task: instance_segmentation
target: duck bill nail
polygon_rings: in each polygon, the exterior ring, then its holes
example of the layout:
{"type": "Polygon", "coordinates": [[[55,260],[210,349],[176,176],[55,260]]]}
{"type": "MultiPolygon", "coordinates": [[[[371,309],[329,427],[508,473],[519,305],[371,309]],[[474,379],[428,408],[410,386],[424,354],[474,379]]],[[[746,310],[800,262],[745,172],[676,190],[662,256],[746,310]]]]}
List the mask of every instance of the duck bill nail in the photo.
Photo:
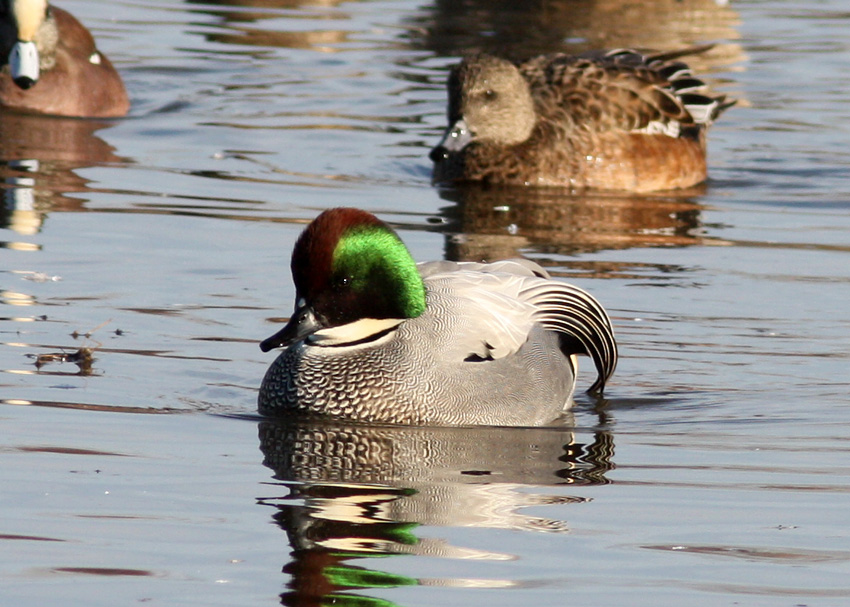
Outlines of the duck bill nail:
{"type": "Polygon", "coordinates": [[[267,352],[275,348],[282,347],[286,347],[300,340],[321,329],[322,325],[317,320],[311,308],[299,308],[296,312],[285,326],[279,331],[260,343],[260,348],[263,352],[267,352]]]}
{"type": "Polygon", "coordinates": [[[464,149],[474,139],[464,120],[462,119],[456,122],[449,128],[441,141],[438,145],[449,152],[458,152],[464,149]]]}
{"type": "Polygon", "coordinates": [[[27,89],[33,86],[39,80],[39,55],[35,43],[19,41],[12,48],[9,57],[9,63],[11,76],[16,85],[23,89],[27,89]]]}

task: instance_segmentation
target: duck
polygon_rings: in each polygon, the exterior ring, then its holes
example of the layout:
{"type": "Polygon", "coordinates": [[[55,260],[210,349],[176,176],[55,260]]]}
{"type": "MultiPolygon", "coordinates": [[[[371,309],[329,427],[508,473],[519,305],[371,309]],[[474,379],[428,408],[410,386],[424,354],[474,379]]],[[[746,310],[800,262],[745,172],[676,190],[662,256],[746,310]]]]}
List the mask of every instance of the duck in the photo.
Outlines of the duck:
{"type": "Polygon", "coordinates": [[[618,354],[611,319],[600,303],[585,290],[551,277],[545,269],[528,259],[513,259],[488,263],[440,261],[416,263],[397,233],[374,215],[360,209],[340,207],[324,211],[309,224],[296,241],[290,262],[296,296],[294,313],[282,329],[259,344],[262,352],[283,348],[263,377],[258,396],[258,412],[267,417],[304,415],[356,422],[424,426],[539,426],[554,421],[572,406],[577,374],[577,355],[589,355],[598,375],[588,391],[601,395],[615,368],[618,354]]]}
{"type": "Polygon", "coordinates": [[[129,110],[130,104],[122,79],[107,57],[97,50],[93,36],[76,18],[66,11],[48,4],[46,0],[0,0],[0,54],[2,65],[0,72],[0,108],[32,113],[74,117],[108,118],[125,116],[129,110]]]}
{"type": "Polygon", "coordinates": [[[495,185],[553,186],[578,191],[613,191],[639,193],[687,188],[707,180],[706,132],[715,119],[736,101],[710,92],[679,57],[708,51],[713,45],[705,45],[645,55],[630,49],[594,51],[575,56],[561,53],[541,55],[518,64],[489,54],[470,54],[451,69],[448,79],[448,125],[439,143],[430,151],[434,183],[482,182],[495,185]]]}

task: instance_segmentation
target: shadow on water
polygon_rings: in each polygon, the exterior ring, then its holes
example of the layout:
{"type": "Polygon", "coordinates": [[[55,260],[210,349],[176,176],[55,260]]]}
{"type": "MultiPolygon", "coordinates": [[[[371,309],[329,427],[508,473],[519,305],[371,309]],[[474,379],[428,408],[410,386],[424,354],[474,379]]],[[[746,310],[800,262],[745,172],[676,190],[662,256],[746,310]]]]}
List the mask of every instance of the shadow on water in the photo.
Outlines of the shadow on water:
{"type": "Polygon", "coordinates": [[[513,580],[419,579],[350,563],[354,559],[409,555],[501,561],[518,559],[514,554],[454,545],[434,534],[418,535],[416,529],[425,526],[523,530],[554,533],[568,531],[568,522],[522,514],[524,507],[585,502],[588,498],[556,492],[554,488],[607,484],[606,473],[613,469],[613,437],[608,431],[596,431],[588,442],[580,442],[573,427],[527,428],[418,428],[357,425],[311,420],[274,420],[259,423],[259,440],[265,463],[286,493],[259,498],[258,503],[275,508],[274,519],[286,534],[292,550],[282,572],[289,574],[288,591],[280,596],[284,605],[365,604],[382,601],[348,593],[357,589],[401,587],[410,585],[500,587],[520,585],[513,580]]]}

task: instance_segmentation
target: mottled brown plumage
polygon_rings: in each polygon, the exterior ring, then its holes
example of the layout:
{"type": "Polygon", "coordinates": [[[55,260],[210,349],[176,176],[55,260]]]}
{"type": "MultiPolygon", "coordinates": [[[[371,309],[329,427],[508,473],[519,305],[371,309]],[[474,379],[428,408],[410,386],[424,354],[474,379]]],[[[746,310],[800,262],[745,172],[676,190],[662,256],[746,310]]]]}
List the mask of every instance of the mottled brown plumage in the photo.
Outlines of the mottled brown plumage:
{"type": "Polygon", "coordinates": [[[448,81],[450,124],[441,143],[431,152],[436,182],[470,181],[547,186],[566,186],[577,190],[590,189],[642,192],[688,187],[706,179],[705,132],[714,119],[734,102],[727,102],[725,96],[708,94],[704,83],[693,76],[687,65],[677,60],[680,55],[704,51],[709,47],[696,47],[675,52],[646,55],[626,50],[592,53],[576,56],[560,54],[539,56],[518,65],[486,54],[467,57],[451,71],[448,81]]]}

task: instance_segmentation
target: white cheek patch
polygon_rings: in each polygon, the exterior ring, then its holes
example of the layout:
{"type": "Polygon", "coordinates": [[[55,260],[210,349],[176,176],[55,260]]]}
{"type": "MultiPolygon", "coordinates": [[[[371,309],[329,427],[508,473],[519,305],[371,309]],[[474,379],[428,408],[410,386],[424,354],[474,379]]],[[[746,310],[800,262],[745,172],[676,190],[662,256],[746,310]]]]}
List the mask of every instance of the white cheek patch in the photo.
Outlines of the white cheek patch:
{"type": "Polygon", "coordinates": [[[38,81],[40,73],[39,66],[39,55],[35,43],[18,41],[13,47],[9,56],[9,63],[12,80],[22,89],[28,89],[38,81]]]}

